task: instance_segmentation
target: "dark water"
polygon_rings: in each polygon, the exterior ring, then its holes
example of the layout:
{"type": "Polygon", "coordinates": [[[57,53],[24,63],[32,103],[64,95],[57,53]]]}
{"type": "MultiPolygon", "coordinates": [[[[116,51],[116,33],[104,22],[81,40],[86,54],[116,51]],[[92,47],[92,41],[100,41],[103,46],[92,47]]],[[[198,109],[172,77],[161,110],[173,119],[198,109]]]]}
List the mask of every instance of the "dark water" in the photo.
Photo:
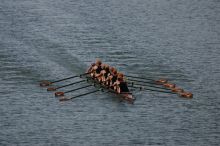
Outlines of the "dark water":
{"type": "MultiPolygon", "coordinates": [[[[74,145],[78,146],[85,145],[113,145],[171,145],[210,146],[220,144],[220,95],[219,91],[220,81],[220,0],[185,0],[181,1],[175,0],[147,0],[121,0],[101,1],[95,0],[91,1],[77,0],[1,0],[0,5],[0,128],[0,145],[43,145],[74,145]],[[39,80],[46,79],[52,80],[82,73],[95,58],[100,58],[105,62],[116,67],[122,72],[132,75],[156,78],[163,77],[194,93],[194,99],[186,100],[173,95],[151,92],[135,92],[137,100],[134,105],[119,102],[117,98],[107,94],[99,93],[60,103],[54,96],[38,86],[39,80]]],[[[79,94],[89,90],[83,90],[79,94]]]]}

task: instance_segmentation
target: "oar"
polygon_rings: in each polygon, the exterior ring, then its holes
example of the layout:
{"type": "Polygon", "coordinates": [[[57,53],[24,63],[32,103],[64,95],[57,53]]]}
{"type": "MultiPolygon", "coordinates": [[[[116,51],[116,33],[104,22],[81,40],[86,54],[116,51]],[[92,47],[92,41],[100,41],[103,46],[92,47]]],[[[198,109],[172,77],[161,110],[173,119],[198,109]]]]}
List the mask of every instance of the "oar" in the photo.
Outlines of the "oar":
{"type": "MultiPolygon", "coordinates": [[[[155,86],[151,85],[143,84],[131,82],[127,82],[130,83],[133,85],[145,86],[155,88],[161,89],[169,91],[170,91],[178,93],[176,92],[181,93],[185,92],[184,91],[183,89],[175,86],[172,85],[174,84],[169,83],[170,87],[165,87],[167,88],[155,86]]],[[[168,84],[167,82],[166,84],[168,84]]]]}
{"type": "MultiPolygon", "coordinates": [[[[162,84],[166,84],[168,81],[164,79],[155,80],[151,79],[149,80],[151,81],[146,81],[150,79],[145,80],[147,79],[146,78],[142,78],[142,80],[132,79],[134,78],[128,78],[128,80],[133,81],[144,83],[153,84],[161,85],[162,84]]],[[[139,77],[138,79],[140,79],[139,77]]]]}
{"type": "Polygon", "coordinates": [[[83,74],[77,75],[65,78],[53,81],[52,82],[47,80],[41,81],[40,86],[44,87],[47,86],[51,85],[51,84],[59,82],[70,79],[83,76],[84,75],[86,75],[90,73],[85,73],[83,74]]]}
{"type": "Polygon", "coordinates": [[[134,84],[142,86],[146,86],[153,87],[153,86],[143,84],[138,84],[140,83],[144,83],[148,84],[157,85],[157,86],[154,86],[156,88],[168,90],[171,90],[173,92],[183,92],[185,91],[181,88],[177,87],[176,86],[175,84],[166,82],[167,83],[161,83],[159,84],[155,82],[142,81],[133,79],[128,79],[128,81],[132,81],[133,83],[134,84]],[[165,86],[163,87],[157,87],[159,85],[165,86]],[[136,82],[138,83],[135,83],[136,82]]]}
{"type": "Polygon", "coordinates": [[[173,92],[168,91],[158,90],[145,88],[141,87],[134,86],[130,86],[128,87],[137,88],[141,90],[144,90],[153,91],[165,93],[176,94],[178,94],[173,92]]]}
{"type": "Polygon", "coordinates": [[[135,76],[125,75],[126,77],[130,78],[139,79],[146,80],[158,83],[165,83],[168,81],[166,79],[162,79],[156,80],[150,78],[140,77],[135,76]]]}
{"type": "Polygon", "coordinates": [[[64,96],[60,97],[59,101],[60,100],[61,101],[65,101],[73,99],[79,97],[83,96],[94,93],[99,91],[101,90],[96,90],[92,91],[82,94],[68,98],[64,96]]]}
{"type": "Polygon", "coordinates": [[[47,91],[56,91],[58,89],[62,88],[76,84],[87,81],[88,80],[82,80],[80,81],[74,82],[69,84],[57,87],[51,87],[47,88],[47,91]]]}
{"type": "Polygon", "coordinates": [[[162,87],[160,87],[152,85],[143,84],[131,82],[127,82],[132,85],[134,85],[145,86],[155,88],[166,90],[169,90],[170,92],[170,89],[162,87]]]}
{"type": "Polygon", "coordinates": [[[155,84],[157,85],[158,84],[154,81],[150,81],[140,80],[129,78],[126,79],[129,81],[138,82],[143,83],[152,84],[156,85],[155,84]]]}
{"type": "Polygon", "coordinates": [[[193,99],[193,94],[189,92],[183,92],[185,91],[181,92],[174,92],[166,91],[151,89],[141,87],[131,86],[129,87],[138,88],[141,90],[143,90],[154,91],[163,93],[176,94],[182,97],[191,99],[192,97],[193,99]]]}
{"type": "Polygon", "coordinates": [[[94,85],[87,85],[82,87],[81,87],[67,91],[63,92],[57,92],[56,91],[55,96],[64,96],[65,93],[67,93],[79,90],[85,88],[92,86],[94,85]]]}
{"type": "Polygon", "coordinates": [[[128,79],[128,81],[138,82],[143,83],[157,85],[161,85],[167,88],[175,88],[176,86],[176,85],[172,83],[168,83],[168,82],[162,79],[156,81],[156,79],[154,82],[150,81],[151,82],[147,81],[145,81],[141,80],[143,81],[139,80],[133,79],[128,79]]]}

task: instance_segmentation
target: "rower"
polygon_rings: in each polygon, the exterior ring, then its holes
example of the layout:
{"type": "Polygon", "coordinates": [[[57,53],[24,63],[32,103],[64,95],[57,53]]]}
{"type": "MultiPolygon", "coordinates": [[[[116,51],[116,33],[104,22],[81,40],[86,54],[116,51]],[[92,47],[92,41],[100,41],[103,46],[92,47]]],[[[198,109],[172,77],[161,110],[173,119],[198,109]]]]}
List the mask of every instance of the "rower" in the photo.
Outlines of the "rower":
{"type": "Polygon", "coordinates": [[[101,71],[95,75],[95,76],[100,83],[103,82],[102,77],[106,71],[105,72],[106,65],[105,64],[101,64],[101,71]]]}
{"type": "Polygon", "coordinates": [[[95,65],[96,74],[100,74],[100,73],[102,69],[101,67],[102,63],[100,59],[97,59],[95,65]]]}
{"type": "Polygon", "coordinates": [[[107,84],[110,88],[114,89],[114,85],[113,87],[114,84],[117,80],[117,70],[115,68],[111,67],[110,69],[110,73],[106,80],[107,84]]]}
{"type": "Polygon", "coordinates": [[[100,59],[98,59],[97,58],[96,63],[92,64],[87,71],[87,73],[91,72],[91,77],[94,77],[92,78],[96,77],[97,74],[100,74],[101,70],[102,70],[101,65],[102,63],[100,59]]]}
{"type": "Polygon", "coordinates": [[[87,69],[86,73],[92,73],[94,70],[95,63],[92,63],[88,69],[87,69]]]}
{"type": "Polygon", "coordinates": [[[107,79],[110,74],[109,66],[106,64],[105,63],[104,68],[101,72],[102,76],[101,77],[101,82],[105,84],[107,84],[107,79]]]}
{"type": "Polygon", "coordinates": [[[118,77],[117,80],[114,85],[115,89],[119,94],[122,93],[129,93],[130,92],[128,88],[127,83],[124,79],[124,75],[122,73],[118,73],[118,77]]]}

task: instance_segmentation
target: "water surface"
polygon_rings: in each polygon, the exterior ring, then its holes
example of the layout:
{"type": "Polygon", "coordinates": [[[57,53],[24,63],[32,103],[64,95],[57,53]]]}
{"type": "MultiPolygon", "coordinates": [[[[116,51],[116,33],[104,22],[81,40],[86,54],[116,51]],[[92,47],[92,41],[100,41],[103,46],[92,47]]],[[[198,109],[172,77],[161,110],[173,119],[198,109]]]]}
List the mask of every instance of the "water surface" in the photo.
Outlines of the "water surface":
{"type": "MultiPolygon", "coordinates": [[[[220,24],[220,4],[218,0],[194,0],[188,1],[166,0],[162,1],[156,0],[145,1],[141,0],[116,0],[108,1],[58,0],[54,1],[50,0],[2,0],[0,6],[0,98],[0,145],[78,145],[113,145],[193,145],[204,146],[218,145],[220,141],[220,116],[219,107],[220,101],[219,97],[220,73],[220,24]],[[93,94],[62,103],[50,93],[39,87],[38,82],[43,79],[53,80],[82,73],[95,58],[100,58],[105,62],[118,68],[119,71],[132,75],[154,78],[166,78],[187,90],[194,93],[194,99],[186,100],[174,95],[152,92],[135,92],[136,100],[134,105],[121,102],[112,95],[100,93],[93,94]]],[[[71,95],[87,92],[90,89],[85,89],[71,95]]]]}

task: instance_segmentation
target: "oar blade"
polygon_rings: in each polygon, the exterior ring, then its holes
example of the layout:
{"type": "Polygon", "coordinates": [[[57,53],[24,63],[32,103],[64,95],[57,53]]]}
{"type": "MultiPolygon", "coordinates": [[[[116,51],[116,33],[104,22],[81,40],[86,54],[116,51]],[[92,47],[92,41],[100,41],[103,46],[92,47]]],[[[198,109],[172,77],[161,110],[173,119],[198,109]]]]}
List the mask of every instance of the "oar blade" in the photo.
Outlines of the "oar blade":
{"type": "Polygon", "coordinates": [[[175,88],[177,86],[175,84],[171,83],[167,83],[163,84],[164,87],[171,88],[175,88]]]}
{"type": "Polygon", "coordinates": [[[46,89],[48,90],[46,91],[56,91],[56,88],[54,87],[50,87],[46,89]]]}
{"type": "Polygon", "coordinates": [[[180,96],[185,98],[192,99],[193,98],[193,94],[189,92],[184,92],[179,94],[180,96]]]}
{"type": "Polygon", "coordinates": [[[159,84],[164,84],[168,82],[166,79],[161,79],[154,81],[159,84]]]}
{"type": "Polygon", "coordinates": [[[40,86],[42,87],[46,87],[51,85],[52,83],[50,81],[44,80],[40,82],[40,86]]]}
{"type": "Polygon", "coordinates": [[[181,93],[185,91],[181,88],[175,87],[176,88],[171,88],[171,91],[177,93],[181,93]]]}
{"type": "Polygon", "coordinates": [[[70,99],[64,96],[61,96],[59,99],[59,101],[66,101],[70,100],[70,99]]]}
{"type": "Polygon", "coordinates": [[[56,97],[63,96],[64,96],[65,93],[63,92],[56,92],[55,95],[56,97]]]}

